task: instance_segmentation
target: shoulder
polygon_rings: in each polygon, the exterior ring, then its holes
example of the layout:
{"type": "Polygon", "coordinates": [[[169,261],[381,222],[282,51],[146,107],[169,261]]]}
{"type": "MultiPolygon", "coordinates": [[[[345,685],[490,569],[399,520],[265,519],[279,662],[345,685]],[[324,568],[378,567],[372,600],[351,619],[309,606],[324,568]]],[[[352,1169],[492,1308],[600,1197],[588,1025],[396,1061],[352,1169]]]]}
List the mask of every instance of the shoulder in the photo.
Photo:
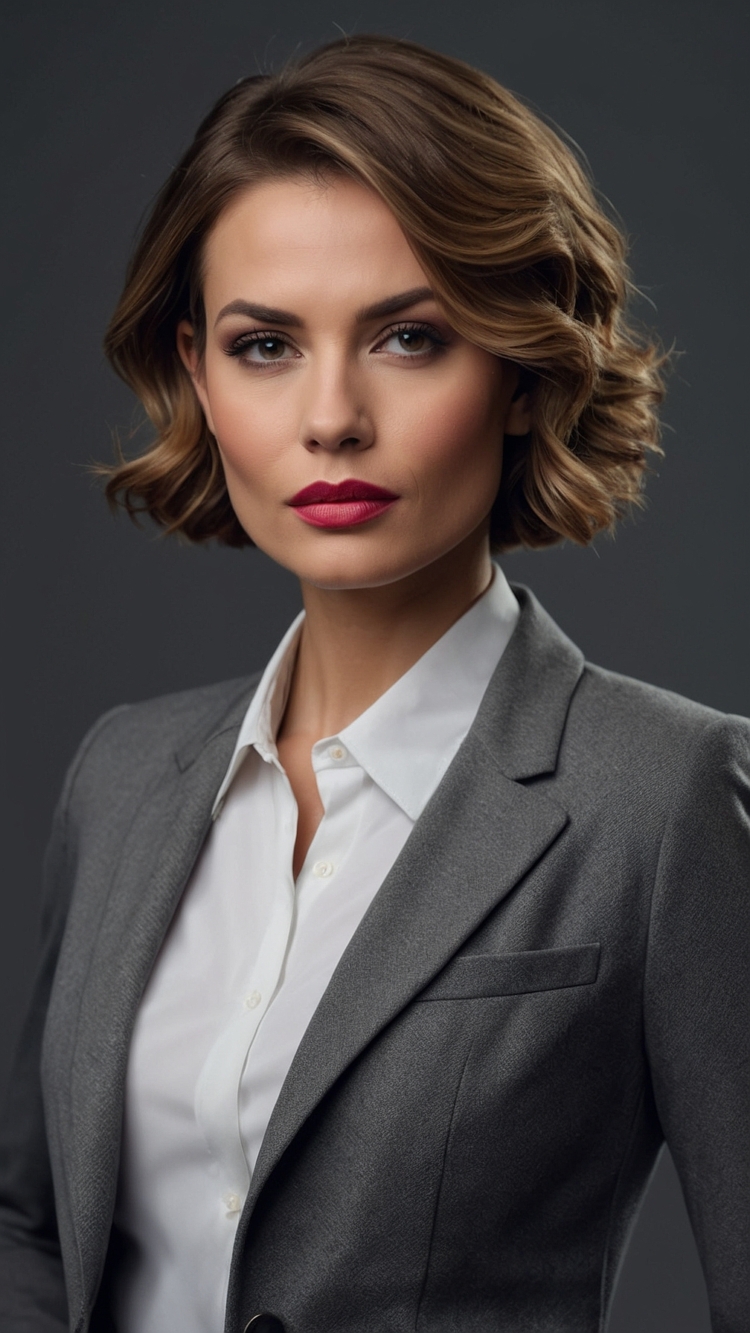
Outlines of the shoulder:
{"type": "Polygon", "coordinates": [[[723,766],[735,764],[750,772],[750,720],[702,705],[678,694],[605,669],[587,662],[571,701],[565,742],[571,752],[607,766],[610,773],[636,774],[645,786],[655,781],[665,787],[711,776],[723,766]]]}
{"type": "Polygon", "coordinates": [[[226,730],[238,729],[260,676],[254,675],[119,706],[102,715],[85,735],[67,773],[63,794],[63,804],[98,802],[104,792],[116,793],[119,800],[133,790],[142,791],[168,768],[188,763],[209,737],[226,730]]]}
{"type": "Polygon", "coordinates": [[[741,731],[750,727],[750,721],[742,717],[725,713],[666,689],[606,669],[586,661],[578,689],[573,699],[571,711],[589,719],[590,723],[607,732],[635,731],[642,740],[647,734],[668,735],[685,738],[688,743],[697,733],[729,723],[730,731],[736,726],[741,731]]]}

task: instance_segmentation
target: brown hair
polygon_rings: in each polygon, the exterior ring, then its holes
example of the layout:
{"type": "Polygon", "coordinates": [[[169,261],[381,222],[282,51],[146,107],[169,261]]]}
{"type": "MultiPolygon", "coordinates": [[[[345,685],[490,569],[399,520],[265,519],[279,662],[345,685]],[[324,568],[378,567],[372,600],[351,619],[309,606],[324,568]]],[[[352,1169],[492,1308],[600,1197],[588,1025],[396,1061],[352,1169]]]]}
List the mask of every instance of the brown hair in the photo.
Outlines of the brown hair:
{"type": "Polygon", "coordinates": [[[584,544],[639,500],[648,451],[659,451],[656,406],[664,395],[660,372],[664,359],[654,343],[637,335],[625,319],[630,289],[623,236],[599,205],[583,167],[558,135],[490,76],[415,44],[381,36],[361,36],[328,44],[273,76],[247,77],[218,101],[157,198],[129,266],[125,286],[105,338],[106,352],[114,368],[139,397],[156,431],[156,439],[143,455],[106,469],[108,498],[198,542],[213,537],[234,547],[250,543],[229,502],[216,442],[208,430],[176,346],[176,326],[183,317],[192,321],[199,346],[205,335],[200,279],[201,250],[208,232],[233,195],[257,180],[303,172],[346,172],[376,190],[394,213],[455,329],[474,343],[521,366],[523,385],[532,386],[533,426],[528,436],[507,438],[501,487],[493,508],[491,531],[494,548],[547,546],[566,537],[584,544]]]}

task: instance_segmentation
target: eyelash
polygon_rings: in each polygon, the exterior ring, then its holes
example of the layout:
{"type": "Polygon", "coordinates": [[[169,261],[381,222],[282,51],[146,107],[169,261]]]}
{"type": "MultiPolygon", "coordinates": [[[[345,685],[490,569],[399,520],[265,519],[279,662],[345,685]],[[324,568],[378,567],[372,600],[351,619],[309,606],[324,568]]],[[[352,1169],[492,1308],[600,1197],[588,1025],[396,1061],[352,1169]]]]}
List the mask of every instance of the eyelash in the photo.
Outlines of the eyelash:
{"type": "MultiPolygon", "coordinates": [[[[432,355],[441,348],[447,346],[447,340],[431,325],[418,322],[404,322],[390,328],[380,339],[375,350],[391,338],[403,333],[421,334],[426,337],[431,345],[427,350],[413,355],[403,354],[403,360],[416,360],[421,357],[432,355]]],[[[228,356],[235,358],[241,357],[249,348],[265,341],[272,341],[281,343],[288,347],[292,345],[284,335],[272,330],[256,330],[250,333],[240,335],[225,349],[228,356]]],[[[252,364],[259,365],[265,364],[269,366],[277,363],[270,361],[265,363],[257,362],[252,364]]]]}

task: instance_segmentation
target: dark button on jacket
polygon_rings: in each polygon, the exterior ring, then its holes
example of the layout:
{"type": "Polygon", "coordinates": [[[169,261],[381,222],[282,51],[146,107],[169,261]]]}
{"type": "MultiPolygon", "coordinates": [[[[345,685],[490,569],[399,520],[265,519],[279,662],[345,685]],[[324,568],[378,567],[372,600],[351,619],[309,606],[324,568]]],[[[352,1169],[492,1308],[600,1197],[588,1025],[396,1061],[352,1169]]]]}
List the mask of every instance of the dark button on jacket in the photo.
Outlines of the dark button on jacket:
{"type": "Polygon", "coordinates": [[[283,1322],[273,1314],[267,1312],[263,1312],[254,1316],[245,1326],[244,1333],[285,1333],[283,1322]]]}

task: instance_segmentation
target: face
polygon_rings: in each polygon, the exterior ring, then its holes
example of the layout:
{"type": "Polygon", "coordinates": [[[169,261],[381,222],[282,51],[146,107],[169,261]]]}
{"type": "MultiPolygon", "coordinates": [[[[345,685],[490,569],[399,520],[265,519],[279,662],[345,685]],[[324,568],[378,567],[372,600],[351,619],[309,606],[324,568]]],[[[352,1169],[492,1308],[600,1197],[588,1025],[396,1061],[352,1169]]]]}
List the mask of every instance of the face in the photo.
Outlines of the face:
{"type": "Polygon", "coordinates": [[[204,255],[205,353],[198,357],[189,324],[179,326],[179,348],[221,455],[231,501],[242,526],[260,548],[303,580],[321,588],[375,587],[406,578],[472,541],[486,545],[490,510],[500,482],[503,433],[524,433],[529,427],[526,399],[513,400],[518,370],[456,334],[431,292],[426,276],[392,213],[375,193],[348,178],[316,183],[300,177],[266,182],[248,188],[229,205],[208,236],[204,255]]]}

